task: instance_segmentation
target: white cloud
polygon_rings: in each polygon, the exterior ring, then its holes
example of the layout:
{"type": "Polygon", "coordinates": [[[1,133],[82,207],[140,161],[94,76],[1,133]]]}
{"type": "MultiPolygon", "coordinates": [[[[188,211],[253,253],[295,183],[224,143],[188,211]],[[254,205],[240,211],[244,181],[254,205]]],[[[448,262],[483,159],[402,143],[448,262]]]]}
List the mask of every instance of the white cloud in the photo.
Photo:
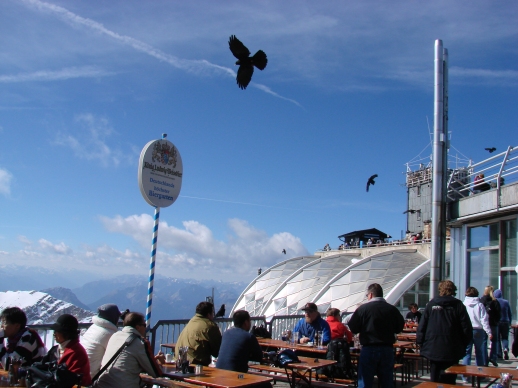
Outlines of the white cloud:
{"type": "MultiPolygon", "coordinates": [[[[159,228],[158,239],[158,248],[156,256],[157,270],[161,275],[166,276],[248,281],[254,278],[258,267],[265,269],[287,258],[309,254],[299,239],[286,231],[271,235],[250,225],[247,221],[231,218],[228,222],[227,240],[223,241],[217,239],[208,227],[196,221],[185,221],[182,228],[177,228],[162,221],[159,228]],[[282,254],[283,249],[287,250],[287,255],[282,254]]],[[[84,272],[99,277],[127,274],[148,274],[152,231],[154,220],[149,214],[125,216],[100,217],[103,225],[110,232],[128,235],[141,246],[118,249],[106,243],[95,246],[84,244],[74,249],[65,242],[54,242],[42,237],[34,242],[21,234],[18,239],[22,246],[17,252],[0,251],[0,256],[6,257],[8,261],[21,265],[43,267],[56,270],[65,268],[84,272]]]]}
{"type": "MultiPolygon", "coordinates": [[[[158,257],[170,267],[181,265],[183,269],[191,270],[198,268],[205,271],[210,269],[216,273],[248,273],[258,267],[266,268],[287,257],[281,254],[282,249],[286,249],[290,257],[309,254],[300,239],[287,232],[276,233],[270,236],[264,231],[256,229],[245,221],[231,218],[228,222],[229,232],[228,242],[217,240],[210,229],[197,221],[184,221],[182,229],[170,226],[165,222],[160,222],[158,234],[158,257]]],[[[99,217],[108,231],[128,235],[138,242],[144,248],[149,248],[153,224],[153,219],[149,214],[127,216],[125,219],[121,216],[110,217],[99,217]]]]}
{"type": "Polygon", "coordinates": [[[472,84],[475,81],[488,84],[489,83],[496,84],[499,86],[515,86],[518,82],[518,71],[514,70],[496,70],[486,69],[455,67],[457,66],[449,68],[449,75],[457,78],[464,79],[472,84]]]}
{"type": "Polygon", "coordinates": [[[11,83],[33,81],[47,81],[66,80],[76,78],[86,78],[106,76],[114,74],[97,68],[95,67],[87,66],[85,67],[75,67],[67,68],[56,71],[39,71],[28,73],[21,73],[14,75],[4,75],[0,76],[0,83],[11,83]]]}
{"type": "Polygon", "coordinates": [[[107,139],[115,132],[106,118],[94,116],[93,114],[81,114],[75,117],[76,126],[71,134],[72,131],[58,133],[55,140],[55,144],[67,147],[73,150],[76,156],[82,159],[91,160],[96,160],[101,163],[104,167],[113,166],[118,166],[122,161],[132,163],[135,159],[136,150],[132,149],[129,155],[125,155],[120,149],[113,149],[107,144],[107,139]]]}
{"type": "Polygon", "coordinates": [[[11,191],[11,183],[13,176],[8,170],[0,168],[0,194],[2,194],[6,196],[10,195],[11,191]]]}
{"type": "Polygon", "coordinates": [[[49,241],[45,239],[42,238],[38,241],[40,246],[44,251],[61,255],[67,255],[72,253],[72,249],[69,247],[63,242],[57,243],[59,244],[54,244],[49,241]]]}

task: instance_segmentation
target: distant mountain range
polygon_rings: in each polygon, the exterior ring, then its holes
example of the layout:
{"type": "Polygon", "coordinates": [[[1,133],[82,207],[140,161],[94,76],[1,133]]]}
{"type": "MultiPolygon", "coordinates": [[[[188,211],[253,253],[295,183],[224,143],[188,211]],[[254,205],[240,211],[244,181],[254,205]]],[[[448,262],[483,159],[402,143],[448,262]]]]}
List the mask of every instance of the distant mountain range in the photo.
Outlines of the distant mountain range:
{"type": "Polygon", "coordinates": [[[92,312],[85,310],[70,303],[55,298],[47,293],[36,291],[8,291],[6,292],[0,292],[0,310],[10,307],[19,307],[27,314],[28,324],[37,324],[54,323],[60,315],[67,313],[75,316],[79,322],[87,323],[91,322],[92,312]]]}
{"type": "MultiPolygon", "coordinates": [[[[115,303],[121,311],[126,309],[145,313],[147,296],[147,276],[124,275],[113,278],[89,282],[78,288],[65,288],[60,282],[61,278],[66,278],[67,274],[60,274],[45,270],[39,272],[33,268],[29,271],[25,271],[23,276],[18,276],[11,282],[4,280],[13,278],[7,275],[2,277],[2,272],[14,270],[1,267],[0,274],[3,280],[0,286],[0,294],[0,310],[8,306],[19,306],[29,315],[31,323],[53,323],[58,316],[65,312],[70,313],[81,319],[88,319],[95,313],[100,305],[107,303],[115,303]],[[41,292],[30,291],[36,289],[30,286],[41,285],[41,292]],[[13,290],[24,290],[18,292],[13,290]]],[[[172,278],[155,276],[152,315],[152,325],[159,320],[172,319],[188,319],[194,315],[196,305],[214,292],[215,307],[217,311],[221,304],[225,304],[227,316],[239,296],[248,283],[240,282],[228,282],[172,278]]]]}

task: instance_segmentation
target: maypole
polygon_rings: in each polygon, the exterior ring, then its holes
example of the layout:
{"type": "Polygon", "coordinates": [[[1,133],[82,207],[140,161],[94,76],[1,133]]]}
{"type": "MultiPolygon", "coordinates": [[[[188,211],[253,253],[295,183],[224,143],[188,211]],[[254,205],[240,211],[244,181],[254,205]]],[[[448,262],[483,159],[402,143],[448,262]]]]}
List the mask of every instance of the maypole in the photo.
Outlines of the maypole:
{"type": "Polygon", "coordinates": [[[157,244],[158,230],[159,223],[160,207],[155,207],[154,222],[153,234],[151,252],[150,265],[149,269],[148,290],[147,298],[146,315],[146,327],[148,331],[150,328],[150,324],[152,308],[152,301],[154,281],[155,264],[157,244]]]}
{"type": "Polygon", "coordinates": [[[170,206],[178,198],[181,187],[183,171],[183,166],[180,154],[174,144],[165,139],[168,134],[163,134],[162,139],[150,141],[143,149],[140,156],[139,163],[138,180],[141,193],[147,203],[155,208],[153,233],[149,272],[146,314],[146,330],[149,331],[151,327],[151,318],[153,293],[159,222],[160,208],[170,206]]]}

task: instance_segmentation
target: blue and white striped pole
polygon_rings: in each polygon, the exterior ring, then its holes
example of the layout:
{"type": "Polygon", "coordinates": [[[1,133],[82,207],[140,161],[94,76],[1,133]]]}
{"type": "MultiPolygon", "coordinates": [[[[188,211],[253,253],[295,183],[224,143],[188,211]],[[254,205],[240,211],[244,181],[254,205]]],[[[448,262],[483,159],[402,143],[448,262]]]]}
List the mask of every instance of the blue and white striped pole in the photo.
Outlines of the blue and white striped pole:
{"type": "Polygon", "coordinates": [[[149,274],[148,287],[147,303],[146,312],[146,331],[149,332],[151,323],[152,301],[154,278],[155,264],[157,245],[158,229],[159,223],[160,207],[155,207],[154,223],[152,243],[149,274]]]}

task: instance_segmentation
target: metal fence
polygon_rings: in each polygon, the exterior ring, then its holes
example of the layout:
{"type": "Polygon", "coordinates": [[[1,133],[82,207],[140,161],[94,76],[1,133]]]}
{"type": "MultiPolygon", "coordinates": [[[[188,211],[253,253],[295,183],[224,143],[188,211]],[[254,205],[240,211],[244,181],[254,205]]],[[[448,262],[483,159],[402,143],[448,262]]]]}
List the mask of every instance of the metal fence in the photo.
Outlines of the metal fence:
{"type": "Polygon", "coordinates": [[[304,317],[304,315],[283,315],[281,316],[274,316],[268,324],[268,331],[272,334],[272,338],[276,339],[280,339],[283,331],[288,330],[293,330],[296,324],[300,319],[304,317]]]}
{"type": "MultiPolygon", "coordinates": [[[[179,320],[160,320],[150,329],[150,340],[152,348],[156,353],[161,348],[160,344],[165,344],[176,343],[181,332],[185,326],[189,321],[189,319],[183,319],[179,320]]],[[[234,325],[231,318],[218,318],[214,320],[222,333],[234,325]]],[[[266,329],[268,326],[265,317],[251,317],[252,326],[259,326],[263,325],[266,329]]]]}
{"type": "MultiPolygon", "coordinates": [[[[475,183],[475,177],[480,174],[484,174],[483,182],[488,184],[487,189],[496,188],[499,192],[501,186],[518,181],[518,147],[509,146],[507,150],[475,164],[470,164],[466,167],[454,169],[448,181],[448,197],[452,200],[475,194],[479,191],[475,183]]],[[[477,186],[481,183],[477,181],[477,186]]]]}

